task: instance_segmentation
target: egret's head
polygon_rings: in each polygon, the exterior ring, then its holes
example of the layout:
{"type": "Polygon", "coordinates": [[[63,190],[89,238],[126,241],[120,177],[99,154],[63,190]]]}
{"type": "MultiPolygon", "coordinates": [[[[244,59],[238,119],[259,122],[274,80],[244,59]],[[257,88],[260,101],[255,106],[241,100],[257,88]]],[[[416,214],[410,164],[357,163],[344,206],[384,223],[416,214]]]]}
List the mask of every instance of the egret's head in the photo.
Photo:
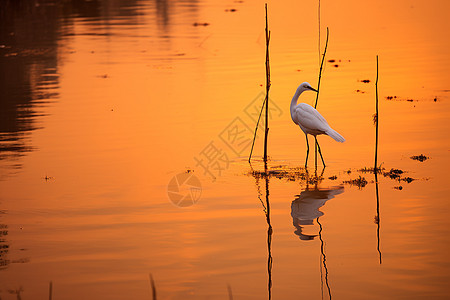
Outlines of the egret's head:
{"type": "Polygon", "coordinates": [[[308,82],[304,82],[299,86],[299,90],[300,88],[303,92],[304,91],[310,90],[316,92],[318,91],[312,87],[308,82]]]}

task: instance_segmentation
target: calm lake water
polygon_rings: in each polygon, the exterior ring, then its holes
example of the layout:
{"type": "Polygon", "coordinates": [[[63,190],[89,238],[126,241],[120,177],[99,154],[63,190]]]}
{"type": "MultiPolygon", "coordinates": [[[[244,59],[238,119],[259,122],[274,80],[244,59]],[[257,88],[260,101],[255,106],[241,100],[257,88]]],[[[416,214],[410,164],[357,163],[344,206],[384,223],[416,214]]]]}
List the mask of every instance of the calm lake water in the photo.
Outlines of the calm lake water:
{"type": "MultiPolygon", "coordinates": [[[[289,104],[297,86],[305,80],[316,88],[320,62],[318,11],[318,1],[269,1],[271,79],[269,136],[270,176],[262,174],[263,132],[259,131],[251,167],[247,162],[253,132],[265,90],[264,1],[142,1],[132,0],[54,1],[49,0],[7,1],[0,2],[0,299],[48,299],[51,288],[53,299],[152,299],[151,277],[159,299],[448,299],[450,276],[449,150],[450,80],[448,1],[321,1],[320,49],[324,49],[327,26],[330,32],[318,108],[333,128],[347,139],[342,145],[325,136],[318,137],[327,167],[314,170],[314,150],[310,154],[308,173],[303,169],[306,150],[304,134],[290,121],[289,104]],[[374,167],[375,126],[374,128],[376,55],[379,59],[379,162],[384,170],[378,177],[361,169],[374,167]],[[423,154],[424,161],[410,158],[423,154]]],[[[316,95],[304,92],[298,101],[313,104],[316,95]]]]}

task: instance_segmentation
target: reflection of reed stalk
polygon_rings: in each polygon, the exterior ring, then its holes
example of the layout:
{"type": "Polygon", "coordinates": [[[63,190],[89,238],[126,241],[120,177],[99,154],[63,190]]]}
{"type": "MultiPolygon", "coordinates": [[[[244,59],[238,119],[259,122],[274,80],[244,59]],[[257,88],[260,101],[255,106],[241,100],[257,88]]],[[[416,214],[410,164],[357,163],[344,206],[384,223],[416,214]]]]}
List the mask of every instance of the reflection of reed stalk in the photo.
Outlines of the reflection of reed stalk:
{"type": "Polygon", "coordinates": [[[378,54],[376,57],[376,68],[377,66],[376,73],[376,79],[375,83],[376,93],[376,112],[374,116],[374,121],[376,129],[376,134],[375,149],[375,153],[374,172],[376,173],[378,169],[377,159],[378,143],[378,123],[379,119],[378,104],[378,54]]]}
{"type": "Polygon", "coordinates": [[[269,54],[269,50],[270,32],[268,28],[267,6],[267,2],[265,5],[265,20],[266,24],[265,28],[266,44],[266,60],[265,64],[266,68],[266,82],[265,113],[265,129],[264,150],[264,157],[265,169],[267,169],[267,141],[269,128],[268,125],[268,120],[269,92],[271,83],[270,80],[270,75],[269,54]]]}
{"type": "Polygon", "coordinates": [[[380,204],[379,197],[378,182],[377,171],[375,171],[375,179],[376,189],[377,209],[376,214],[377,234],[377,250],[379,254],[379,263],[382,264],[382,255],[380,245],[380,204]]]}
{"type": "Polygon", "coordinates": [[[268,276],[268,299],[270,300],[271,299],[272,277],[272,257],[271,250],[272,234],[273,232],[270,219],[270,212],[269,191],[269,176],[265,176],[266,186],[266,220],[268,225],[267,236],[268,258],[267,264],[268,276]]]}
{"type": "Polygon", "coordinates": [[[328,270],[326,262],[326,258],[324,246],[324,242],[322,236],[322,229],[323,231],[322,225],[319,221],[320,216],[318,219],[317,217],[317,222],[319,225],[319,238],[321,242],[321,252],[323,260],[322,261],[323,266],[325,270],[325,282],[326,284],[329,297],[330,300],[331,300],[331,289],[328,280],[328,270]]]}
{"type": "Polygon", "coordinates": [[[270,215],[269,187],[270,173],[266,170],[262,176],[264,177],[266,186],[265,201],[265,205],[261,197],[262,195],[259,183],[259,179],[262,178],[261,173],[257,173],[252,171],[252,173],[255,179],[255,183],[257,188],[257,196],[263,206],[267,224],[268,224],[267,235],[267,241],[268,257],[267,261],[268,283],[268,299],[271,300],[272,276],[272,257],[271,250],[272,234],[273,232],[271,224],[270,215]]]}

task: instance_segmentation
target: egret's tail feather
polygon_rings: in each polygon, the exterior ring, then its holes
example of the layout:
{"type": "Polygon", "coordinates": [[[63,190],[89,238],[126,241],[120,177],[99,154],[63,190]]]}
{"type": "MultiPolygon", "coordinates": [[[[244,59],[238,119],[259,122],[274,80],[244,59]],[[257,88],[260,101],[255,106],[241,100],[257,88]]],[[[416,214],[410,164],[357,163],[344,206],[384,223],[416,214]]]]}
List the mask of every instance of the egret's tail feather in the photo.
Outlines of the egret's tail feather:
{"type": "Polygon", "coordinates": [[[327,132],[326,130],[326,134],[331,137],[336,141],[341,143],[345,141],[344,137],[342,137],[339,133],[334,130],[330,128],[327,132]]]}

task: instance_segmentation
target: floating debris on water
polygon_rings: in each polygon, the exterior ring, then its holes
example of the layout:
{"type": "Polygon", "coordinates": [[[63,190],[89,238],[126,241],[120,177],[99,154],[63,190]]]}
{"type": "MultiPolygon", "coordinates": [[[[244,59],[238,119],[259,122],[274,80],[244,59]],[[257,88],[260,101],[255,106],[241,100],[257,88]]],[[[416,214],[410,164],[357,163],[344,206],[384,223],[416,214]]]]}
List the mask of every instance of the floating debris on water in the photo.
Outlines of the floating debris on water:
{"type": "Polygon", "coordinates": [[[339,63],[337,62],[341,63],[350,62],[350,60],[334,59],[331,59],[327,60],[328,63],[333,64],[333,67],[337,68],[341,65],[336,63],[339,63]]]}
{"type": "Polygon", "coordinates": [[[206,22],[202,23],[195,22],[193,25],[194,26],[206,26],[210,25],[210,24],[206,22]]]}
{"type": "Polygon", "coordinates": [[[344,181],[343,183],[356,186],[360,189],[364,187],[368,184],[368,181],[363,177],[359,176],[358,178],[352,180],[344,181]]]}
{"type": "Polygon", "coordinates": [[[423,162],[431,157],[428,157],[422,154],[418,155],[409,157],[413,160],[416,160],[422,162],[423,162]]]}
{"type": "Polygon", "coordinates": [[[331,180],[336,180],[337,178],[337,176],[335,175],[327,178],[331,180]]]}
{"type": "Polygon", "coordinates": [[[46,174],[46,176],[41,179],[44,179],[47,183],[49,180],[53,180],[55,178],[51,176],[47,176],[46,174]]]}
{"type": "Polygon", "coordinates": [[[292,168],[285,166],[275,166],[265,171],[252,170],[246,175],[250,175],[254,177],[258,177],[262,178],[269,177],[274,177],[280,179],[285,179],[289,181],[294,181],[299,179],[302,180],[306,180],[308,177],[307,171],[306,173],[304,169],[298,168],[292,168]]]}
{"type": "Polygon", "coordinates": [[[359,90],[356,90],[357,93],[362,93],[363,94],[366,92],[361,90],[357,89],[359,90]]]}
{"type": "Polygon", "coordinates": [[[406,182],[409,183],[410,183],[416,179],[409,177],[404,177],[406,178],[402,178],[401,180],[406,182]]]}
{"type": "Polygon", "coordinates": [[[400,179],[400,175],[404,173],[405,172],[399,169],[393,169],[393,168],[388,172],[383,172],[383,176],[388,177],[392,179],[400,179]]]}
{"type": "Polygon", "coordinates": [[[415,99],[409,98],[402,98],[395,96],[387,96],[385,97],[387,100],[404,101],[411,102],[415,102],[420,101],[415,99]]]}
{"type": "Polygon", "coordinates": [[[245,174],[248,176],[251,176],[257,178],[266,178],[266,177],[289,181],[299,181],[304,182],[308,184],[316,185],[320,183],[324,180],[324,176],[315,174],[313,175],[308,173],[304,168],[296,167],[291,167],[284,165],[279,165],[277,166],[273,166],[266,170],[252,170],[245,174]]]}
{"type": "Polygon", "coordinates": [[[399,169],[390,168],[392,169],[388,172],[391,174],[403,174],[404,172],[403,170],[399,169]]]}
{"type": "MultiPolygon", "coordinates": [[[[388,171],[385,170],[385,168],[381,168],[381,165],[380,167],[376,169],[378,175],[379,174],[380,174],[385,177],[388,178],[399,181],[399,182],[404,181],[408,183],[412,182],[412,181],[416,180],[416,179],[409,177],[402,177],[405,173],[406,172],[400,169],[392,168],[388,171]]],[[[363,173],[374,173],[374,168],[372,167],[365,167],[356,171],[363,173]]],[[[403,188],[399,188],[400,190],[403,188]]]]}
{"type": "MultiPolygon", "coordinates": [[[[356,170],[359,172],[364,173],[374,173],[374,168],[372,167],[365,167],[361,169],[356,170]]],[[[380,168],[382,167],[376,169],[376,170],[378,174],[382,174],[384,172],[385,168],[380,168]]]]}
{"type": "Polygon", "coordinates": [[[225,12],[234,12],[238,11],[234,8],[230,9],[225,9],[225,12]]]}

